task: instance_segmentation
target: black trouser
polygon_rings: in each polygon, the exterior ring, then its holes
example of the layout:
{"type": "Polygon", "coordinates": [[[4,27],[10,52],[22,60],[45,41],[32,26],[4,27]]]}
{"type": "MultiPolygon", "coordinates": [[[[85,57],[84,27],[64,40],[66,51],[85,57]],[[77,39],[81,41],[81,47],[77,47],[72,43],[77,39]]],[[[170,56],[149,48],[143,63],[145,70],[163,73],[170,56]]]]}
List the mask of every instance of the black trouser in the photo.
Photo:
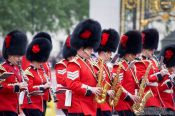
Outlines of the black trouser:
{"type": "Polygon", "coordinates": [[[102,110],[98,108],[97,111],[97,116],[112,116],[112,113],[109,111],[100,111],[102,110]]]}
{"type": "Polygon", "coordinates": [[[165,112],[165,109],[157,107],[151,106],[149,107],[145,107],[144,110],[144,115],[149,116],[154,116],[161,115],[162,113],[162,116],[165,112]]]}
{"type": "Polygon", "coordinates": [[[164,111],[162,115],[171,116],[175,116],[175,111],[171,109],[167,108],[166,107],[165,112],[164,111]]]}
{"type": "Polygon", "coordinates": [[[66,116],[84,116],[84,114],[82,113],[68,113],[68,115],[66,116]]]}
{"type": "Polygon", "coordinates": [[[135,116],[135,115],[132,111],[128,110],[122,110],[124,111],[119,111],[118,114],[120,116],[135,116]]]}
{"type": "Polygon", "coordinates": [[[47,101],[45,100],[43,100],[43,116],[45,116],[47,107],[47,101]]]}
{"type": "MultiPolygon", "coordinates": [[[[8,111],[0,111],[0,116],[18,116],[18,114],[14,112],[8,111]]],[[[5,106],[4,105],[4,107],[5,107],[5,106]]]]}
{"type": "Polygon", "coordinates": [[[68,110],[66,109],[62,109],[62,110],[66,116],[67,116],[68,112],[68,110]]]}
{"type": "Polygon", "coordinates": [[[23,109],[23,111],[25,115],[26,116],[43,116],[43,114],[40,110],[36,109],[23,109]]]}

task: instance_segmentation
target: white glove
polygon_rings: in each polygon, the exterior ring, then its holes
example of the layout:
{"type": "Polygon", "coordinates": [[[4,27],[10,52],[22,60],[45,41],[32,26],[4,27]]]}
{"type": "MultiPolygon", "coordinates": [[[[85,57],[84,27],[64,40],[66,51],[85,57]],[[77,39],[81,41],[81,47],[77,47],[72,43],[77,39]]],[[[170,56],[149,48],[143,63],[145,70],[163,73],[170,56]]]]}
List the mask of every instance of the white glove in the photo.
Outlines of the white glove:
{"type": "Polygon", "coordinates": [[[114,95],[115,91],[113,90],[108,90],[107,93],[110,97],[114,98],[114,95]]]}
{"type": "Polygon", "coordinates": [[[93,94],[97,95],[101,95],[101,91],[102,91],[100,87],[92,87],[88,86],[88,89],[92,91],[93,94]]]}
{"type": "Polygon", "coordinates": [[[169,74],[168,70],[166,69],[162,69],[160,72],[162,76],[166,76],[164,75],[169,74]]]}
{"type": "Polygon", "coordinates": [[[132,100],[136,103],[139,103],[141,101],[139,97],[136,95],[128,94],[132,100]]]}

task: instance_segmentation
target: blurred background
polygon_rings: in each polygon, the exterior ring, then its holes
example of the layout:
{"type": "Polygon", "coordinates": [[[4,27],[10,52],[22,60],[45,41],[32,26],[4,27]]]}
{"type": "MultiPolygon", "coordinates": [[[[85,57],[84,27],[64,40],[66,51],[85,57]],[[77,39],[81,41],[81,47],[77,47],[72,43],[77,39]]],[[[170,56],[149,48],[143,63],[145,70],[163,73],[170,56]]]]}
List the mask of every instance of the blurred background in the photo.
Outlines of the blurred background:
{"type": "MultiPolygon", "coordinates": [[[[103,29],[106,28],[113,28],[117,30],[121,34],[129,30],[135,29],[138,30],[142,30],[146,28],[155,28],[159,30],[160,38],[158,50],[159,50],[166,45],[171,43],[175,43],[175,0],[0,0],[0,50],[1,52],[4,37],[8,32],[14,29],[18,29],[27,33],[29,43],[31,41],[33,36],[38,32],[43,31],[48,32],[52,37],[53,44],[53,48],[50,59],[49,58],[52,68],[55,63],[59,61],[62,57],[62,47],[66,39],[67,35],[71,33],[77,23],[84,19],[88,18],[92,18],[99,21],[101,24],[103,29]]],[[[2,56],[0,52],[0,61],[3,61],[2,56]]]]}

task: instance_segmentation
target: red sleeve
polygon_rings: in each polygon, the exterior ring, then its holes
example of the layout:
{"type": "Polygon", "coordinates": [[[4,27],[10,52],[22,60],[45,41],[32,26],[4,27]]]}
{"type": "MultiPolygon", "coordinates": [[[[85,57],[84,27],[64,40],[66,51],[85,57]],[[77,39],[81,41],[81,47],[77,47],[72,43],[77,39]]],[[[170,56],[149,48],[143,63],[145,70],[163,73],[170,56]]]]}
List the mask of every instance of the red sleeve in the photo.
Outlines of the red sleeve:
{"type": "Polygon", "coordinates": [[[62,64],[56,64],[55,68],[55,72],[57,83],[58,84],[62,84],[60,85],[66,86],[66,80],[65,82],[66,72],[66,67],[62,64]]]}
{"type": "Polygon", "coordinates": [[[68,88],[72,90],[72,91],[78,93],[76,94],[84,95],[86,94],[86,90],[87,89],[83,88],[82,87],[83,82],[82,84],[80,77],[81,79],[81,72],[80,74],[81,69],[76,63],[72,62],[68,63],[67,69],[66,84],[68,88]]]}
{"type": "Polygon", "coordinates": [[[159,90],[162,91],[167,90],[165,89],[170,89],[167,84],[168,80],[169,82],[170,80],[168,76],[167,74],[164,78],[164,80],[162,80],[161,84],[160,82],[160,86],[158,86],[159,90]]]}
{"type": "Polygon", "coordinates": [[[149,75],[148,78],[149,82],[158,82],[158,78],[156,74],[151,74],[153,75],[149,75]]]}
{"type": "Polygon", "coordinates": [[[158,70],[157,68],[157,70],[155,69],[154,69],[153,65],[150,71],[149,76],[148,78],[149,82],[156,82],[161,81],[159,80],[163,77],[162,76],[158,70]]]}
{"type": "Polygon", "coordinates": [[[34,87],[34,83],[35,79],[34,81],[35,77],[29,76],[27,76],[29,80],[28,83],[28,90],[31,92],[40,90],[39,89],[39,87],[34,87]]]}
{"type": "Polygon", "coordinates": [[[158,87],[160,91],[163,91],[170,88],[166,85],[168,84],[164,84],[160,86],[158,86],[158,87]]]}
{"type": "MultiPolygon", "coordinates": [[[[15,88],[13,84],[16,82],[14,81],[16,77],[15,78],[15,74],[14,74],[10,76],[3,81],[1,83],[2,87],[3,87],[0,91],[2,93],[13,93],[15,88]]],[[[0,73],[4,73],[4,71],[2,70],[0,70],[0,73]]],[[[8,67],[6,67],[7,69],[8,71],[8,67]]]]}
{"type": "MultiPolygon", "coordinates": [[[[14,86],[9,83],[9,82],[5,80],[5,82],[4,80],[1,84],[3,88],[1,89],[0,90],[1,93],[13,93],[14,91],[14,86]]],[[[10,78],[10,77],[9,76],[9,78],[10,78]]]]}

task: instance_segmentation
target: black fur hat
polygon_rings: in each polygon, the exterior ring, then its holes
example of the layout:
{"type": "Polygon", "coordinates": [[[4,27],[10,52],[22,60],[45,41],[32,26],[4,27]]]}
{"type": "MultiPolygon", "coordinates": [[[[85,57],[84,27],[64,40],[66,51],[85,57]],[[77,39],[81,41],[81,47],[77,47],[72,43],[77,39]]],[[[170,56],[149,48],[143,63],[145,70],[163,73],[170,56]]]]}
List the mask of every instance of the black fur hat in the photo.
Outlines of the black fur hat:
{"type": "Polygon", "coordinates": [[[39,62],[46,62],[48,59],[50,55],[50,53],[52,49],[51,45],[49,41],[50,40],[39,38],[34,40],[29,44],[29,45],[27,49],[26,56],[27,59],[32,62],[34,61],[39,62]]]}
{"type": "Polygon", "coordinates": [[[46,32],[40,32],[36,34],[33,38],[33,39],[40,38],[45,38],[48,39],[52,44],[52,40],[50,35],[46,32]]]}
{"type": "Polygon", "coordinates": [[[142,37],[140,32],[135,30],[131,30],[133,31],[129,31],[122,35],[120,41],[118,51],[118,55],[119,53],[121,58],[122,57],[126,54],[136,54],[141,53],[142,45],[142,37]]]}
{"type": "Polygon", "coordinates": [[[106,51],[115,52],[118,46],[119,40],[119,36],[118,32],[113,29],[106,29],[102,31],[101,41],[99,46],[95,51],[95,52],[99,51],[97,52],[102,51],[108,52],[106,51]]]}
{"type": "Polygon", "coordinates": [[[99,44],[100,44],[101,32],[101,26],[97,21],[90,19],[86,19],[88,20],[85,20],[79,23],[75,28],[72,34],[71,39],[71,45],[74,49],[78,50],[82,47],[85,48],[90,47],[94,49],[98,48],[99,44]]]}
{"type": "Polygon", "coordinates": [[[162,55],[164,58],[164,60],[163,61],[167,68],[168,67],[174,67],[175,65],[175,44],[171,44],[173,45],[169,45],[163,48],[160,53],[160,55],[159,59],[162,55]]]}
{"type": "Polygon", "coordinates": [[[8,59],[8,55],[16,55],[23,56],[25,53],[27,45],[27,38],[26,34],[18,30],[13,30],[15,31],[12,31],[6,35],[6,36],[3,43],[3,48],[2,50],[4,59],[8,59]]]}
{"type": "Polygon", "coordinates": [[[159,48],[158,47],[159,38],[159,34],[157,30],[153,28],[149,29],[146,29],[142,31],[142,37],[143,49],[150,49],[151,50],[159,48]]]}
{"type": "Polygon", "coordinates": [[[63,48],[63,57],[66,59],[72,56],[75,56],[77,54],[76,50],[71,47],[70,42],[70,34],[67,38],[63,48]]]}

